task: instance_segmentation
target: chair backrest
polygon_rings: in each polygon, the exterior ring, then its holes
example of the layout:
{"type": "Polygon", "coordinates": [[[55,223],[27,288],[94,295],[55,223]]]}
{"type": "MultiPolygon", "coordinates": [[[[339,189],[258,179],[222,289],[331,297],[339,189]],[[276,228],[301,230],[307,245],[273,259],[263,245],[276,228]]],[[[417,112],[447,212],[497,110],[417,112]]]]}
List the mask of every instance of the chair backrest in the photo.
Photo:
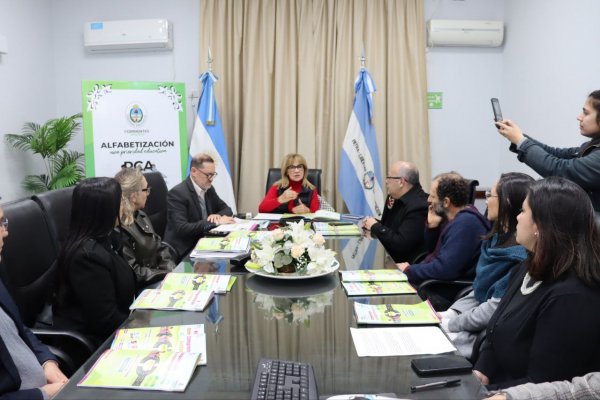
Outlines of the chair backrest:
{"type": "Polygon", "coordinates": [[[476,191],[477,187],[479,184],[478,180],[474,179],[465,179],[469,186],[470,191],[469,194],[469,204],[473,204],[475,203],[476,195],[476,191]]]}
{"type": "MultiPolygon", "coordinates": [[[[321,195],[321,179],[322,169],[308,169],[307,177],[308,181],[312,183],[316,187],[318,195],[321,195]]],[[[281,178],[281,168],[270,168],[268,172],[265,193],[267,193],[271,186],[277,181],[281,178]]]]}
{"type": "Polygon", "coordinates": [[[32,196],[32,200],[36,202],[45,214],[53,236],[57,239],[57,252],[59,253],[62,246],[68,234],[70,222],[70,218],[72,203],[72,197],[74,186],[62,189],[54,190],[41,193],[32,196]]]}
{"type": "Polygon", "coordinates": [[[146,179],[148,184],[151,188],[151,194],[148,196],[144,210],[149,217],[156,233],[162,237],[164,236],[167,218],[167,197],[168,189],[162,173],[157,171],[143,173],[146,179]]]}
{"type": "Polygon", "coordinates": [[[56,260],[58,256],[56,241],[45,214],[35,201],[26,199],[3,205],[5,215],[9,221],[9,235],[5,240],[2,255],[3,280],[19,309],[25,325],[32,327],[47,303],[54,289],[56,270],[56,260]]]}

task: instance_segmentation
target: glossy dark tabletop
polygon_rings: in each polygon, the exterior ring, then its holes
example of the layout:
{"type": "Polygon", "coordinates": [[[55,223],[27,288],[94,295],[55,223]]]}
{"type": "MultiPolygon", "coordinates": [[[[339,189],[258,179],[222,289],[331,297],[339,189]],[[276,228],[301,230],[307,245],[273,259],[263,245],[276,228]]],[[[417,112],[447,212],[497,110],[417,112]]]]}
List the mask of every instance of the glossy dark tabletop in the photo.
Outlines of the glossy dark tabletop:
{"type": "MultiPolygon", "coordinates": [[[[183,271],[230,273],[238,277],[229,294],[216,296],[204,312],[136,310],[123,325],[129,327],[137,327],[204,323],[207,341],[207,365],[197,368],[187,389],[182,393],[130,390],[77,388],[76,384],[91,367],[100,353],[110,345],[111,337],[101,348],[72,378],[55,399],[249,399],[252,389],[257,362],[261,357],[307,362],[313,365],[321,398],[336,394],[367,393],[395,393],[399,398],[424,399],[470,399],[481,398],[481,387],[471,373],[429,378],[419,378],[410,367],[410,357],[357,357],[349,327],[356,327],[352,311],[353,298],[348,298],[340,284],[338,274],[303,280],[288,281],[259,277],[246,272],[242,267],[232,267],[227,260],[215,263],[203,262],[182,264],[183,271]],[[410,394],[410,386],[447,379],[459,376],[462,380],[460,386],[410,394]]],[[[340,240],[330,240],[328,245],[337,252],[342,269],[356,269],[361,263],[353,244],[340,240]]],[[[393,263],[385,257],[382,246],[375,246],[370,259],[362,265],[376,268],[393,267],[393,263]]],[[[415,295],[369,297],[369,303],[415,303],[421,300],[415,295]]]]}

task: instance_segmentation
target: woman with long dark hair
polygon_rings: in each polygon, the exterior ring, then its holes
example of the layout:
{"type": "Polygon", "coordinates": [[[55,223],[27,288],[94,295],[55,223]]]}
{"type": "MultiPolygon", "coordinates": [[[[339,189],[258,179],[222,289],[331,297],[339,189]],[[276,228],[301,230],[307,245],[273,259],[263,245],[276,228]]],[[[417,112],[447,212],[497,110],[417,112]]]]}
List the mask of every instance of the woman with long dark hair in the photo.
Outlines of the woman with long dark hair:
{"type": "Polygon", "coordinates": [[[54,315],[55,325],[67,327],[81,332],[99,341],[106,339],[129,315],[129,308],[136,292],[136,279],[132,268],[117,254],[111,233],[118,222],[121,199],[121,188],[115,179],[102,177],[85,179],[76,186],[73,193],[70,226],[69,232],[58,259],[58,286],[54,306],[54,315]]]}
{"type": "Polygon", "coordinates": [[[526,261],[512,274],[508,289],[487,327],[487,335],[474,371],[484,384],[489,384],[492,389],[503,388],[527,382],[537,383],[546,381],[565,380],[591,372],[600,370],[600,313],[600,235],[594,219],[594,211],[587,195],[578,185],[563,178],[551,177],[532,184],[518,218],[516,241],[528,250],[529,255],[526,261]]]}
{"type": "Polygon", "coordinates": [[[552,176],[558,176],[566,178],[580,185],[589,194],[595,211],[600,213],[600,181],[598,177],[600,173],[600,135],[600,89],[589,94],[582,108],[582,112],[578,116],[580,134],[590,140],[580,146],[569,148],[556,148],[548,146],[528,136],[524,135],[521,129],[515,122],[508,120],[496,122],[499,133],[506,137],[511,143],[510,150],[517,153],[518,160],[526,164],[543,177],[552,176]]]}
{"type": "Polygon", "coordinates": [[[518,215],[530,185],[534,182],[533,178],[526,174],[513,172],[503,174],[486,195],[487,209],[487,218],[494,223],[491,231],[482,243],[480,256],[476,268],[476,276],[473,283],[473,290],[466,296],[453,303],[447,311],[440,313],[442,317],[442,326],[448,333],[460,353],[466,357],[471,357],[474,343],[480,331],[484,330],[506,291],[511,271],[527,257],[526,248],[516,243],[515,235],[518,215]]]}

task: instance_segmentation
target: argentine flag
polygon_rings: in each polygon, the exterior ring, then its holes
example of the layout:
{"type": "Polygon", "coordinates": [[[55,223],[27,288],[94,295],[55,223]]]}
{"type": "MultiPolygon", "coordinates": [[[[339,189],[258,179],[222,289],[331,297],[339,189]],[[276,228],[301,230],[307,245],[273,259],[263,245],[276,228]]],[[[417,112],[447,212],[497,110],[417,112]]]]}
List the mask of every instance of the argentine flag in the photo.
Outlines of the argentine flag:
{"type": "Polygon", "coordinates": [[[210,71],[206,71],[200,77],[203,86],[199,101],[196,117],[189,150],[187,173],[189,176],[192,156],[198,153],[207,153],[215,159],[215,164],[217,175],[212,182],[215,189],[220,198],[231,208],[234,214],[238,213],[233,188],[226,144],[213,90],[213,84],[219,79],[210,71]]]}
{"type": "Polygon", "coordinates": [[[372,94],[376,89],[371,77],[366,68],[361,68],[355,83],[355,95],[353,109],[342,147],[339,178],[339,190],[350,213],[355,215],[364,216],[370,215],[379,218],[383,211],[383,204],[384,198],[381,183],[381,170],[375,131],[374,127],[371,122],[373,113],[372,94]]]}

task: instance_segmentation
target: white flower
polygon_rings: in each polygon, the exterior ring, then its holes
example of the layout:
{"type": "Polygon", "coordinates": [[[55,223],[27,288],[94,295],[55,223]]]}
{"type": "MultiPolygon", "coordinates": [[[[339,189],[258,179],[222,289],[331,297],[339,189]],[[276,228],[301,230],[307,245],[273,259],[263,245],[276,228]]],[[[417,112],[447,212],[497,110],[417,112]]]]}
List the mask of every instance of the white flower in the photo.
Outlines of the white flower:
{"type": "Polygon", "coordinates": [[[272,231],[272,235],[271,236],[275,241],[279,241],[283,239],[284,235],[284,231],[281,229],[276,229],[272,231]]]}
{"type": "Polygon", "coordinates": [[[317,233],[313,235],[312,239],[315,245],[320,246],[321,246],[325,243],[325,239],[324,238],[320,233],[317,233]]]}
{"type": "Polygon", "coordinates": [[[293,245],[291,248],[291,256],[295,259],[297,259],[303,255],[305,249],[301,246],[297,245],[293,245]]]}

